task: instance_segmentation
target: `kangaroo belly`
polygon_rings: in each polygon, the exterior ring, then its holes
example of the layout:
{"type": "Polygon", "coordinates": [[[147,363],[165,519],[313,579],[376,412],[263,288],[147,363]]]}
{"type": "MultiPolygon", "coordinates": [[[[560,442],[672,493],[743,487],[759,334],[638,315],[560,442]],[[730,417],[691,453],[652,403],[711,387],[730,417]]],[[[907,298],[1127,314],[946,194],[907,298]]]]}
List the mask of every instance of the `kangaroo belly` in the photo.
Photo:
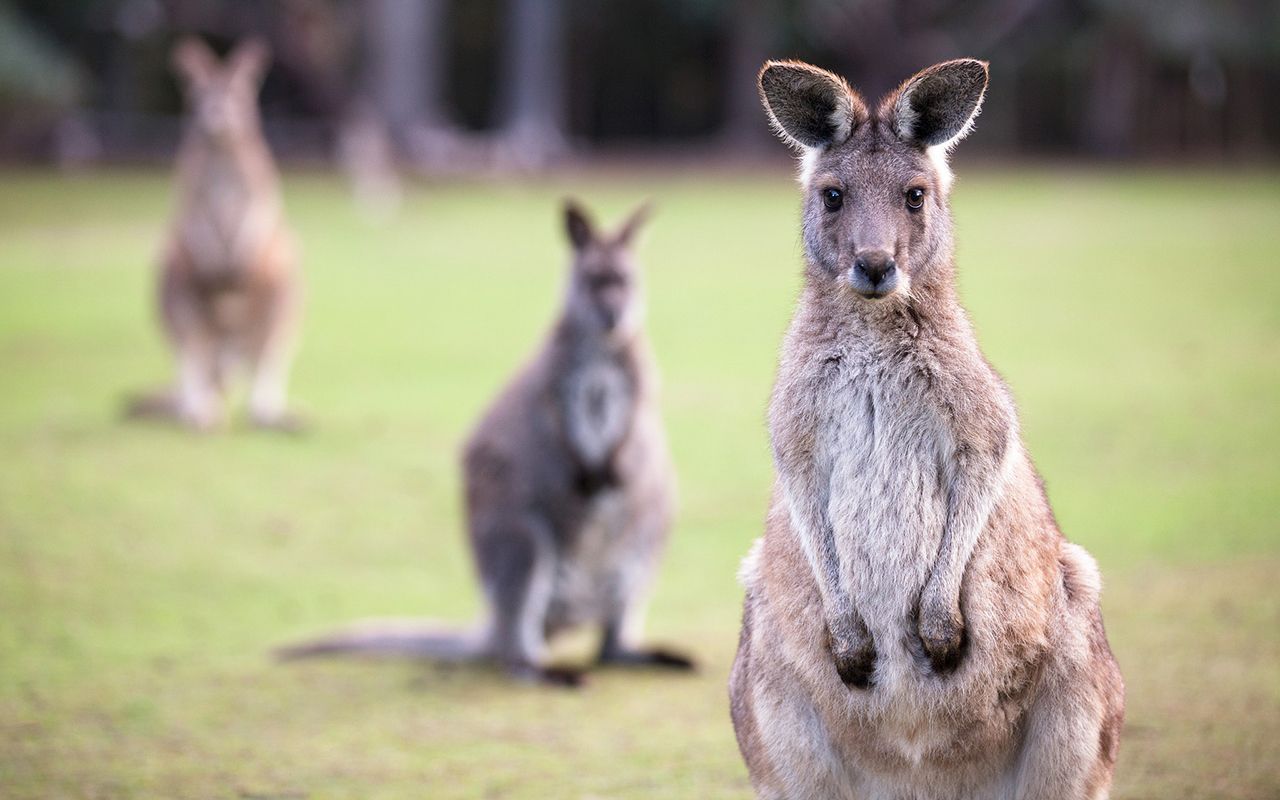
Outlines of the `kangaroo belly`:
{"type": "Polygon", "coordinates": [[[946,519],[945,459],[948,455],[950,434],[936,415],[920,403],[906,404],[869,386],[853,394],[850,405],[856,413],[832,425],[829,433],[833,446],[828,505],[845,585],[850,588],[856,607],[876,639],[898,643],[937,555],[946,519]]]}
{"type": "Polygon", "coordinates": [[[621,490],[610,490],[599,493],[589,503],[576,536],[568,540],[568,550],[558,558],[548,619],[551,630],[565,628],[596,621],[621,593],[623,580],[633,556],[628,550],[625,503],[627,499],[621,490]]]}
{"type": "Polygon", "coordinates": [[[784,763],[807,753],[830,753],[833,757],[823,761],[831,784],[843,788],[819,796],[914,798],[933,800],[998,798],[1010,765],[1025,700],[1001,698],[1010,664],[999,664],[986,647],[949,676],[939,677],[911,656],[907,638],[913,635],[906,621],[894,627],[874,626],[877,652],[876,683],[870,690],[852,690],[838,678],[827,647],[815,584],[799,585],[790,577],[807,568],[805,557],[785,515],[775,515],[759,557],[743,567],[749,602],[753,603],[750,629],[743,634],[762,647],[749,685],[737,689],[752,699],[753,724],[762,729],[761,747],[784,763]]]}
{"type": "Polygon", "coordinates": [[[882,754],[884,758],[918,764],[938,752],[954,752],[958,739],[971,734],[975,719],[962,712],[969,699],[959,699],[969,689],[956,680],[939,680],[921,654],[916,636],[915,606],[938,556],[947,516],[947,461],[952,457],[950,434],[941,417],[923,402],[907,402],[869,386],[851,394],[852,413],[831,428],[830,437],[834,445],[828,505],[845,585],[850,589],[854,605],[873,638],[876,650],[875,689],[867,693],[850,693],[842,686],[837,687],[854,705],[852,718],[871,723],[855,746],[882,754]]]}

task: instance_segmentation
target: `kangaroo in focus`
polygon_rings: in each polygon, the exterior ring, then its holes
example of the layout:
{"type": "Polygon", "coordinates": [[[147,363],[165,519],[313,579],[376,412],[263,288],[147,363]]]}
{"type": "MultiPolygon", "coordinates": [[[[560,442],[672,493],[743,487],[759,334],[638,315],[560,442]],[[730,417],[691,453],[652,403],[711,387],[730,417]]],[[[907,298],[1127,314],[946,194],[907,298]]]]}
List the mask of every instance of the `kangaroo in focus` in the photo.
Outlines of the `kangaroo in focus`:
{"type": "Polygon", "coordinates": [[[176,355],[178,376],[175,390],[133,399],[128,409],[129,416],[175,418],[196,429],[207,430],[221,423],[228,378],[236,367],[247,365],[251,377],[248,404],[251,421],[261,427],[295,430],[300,422],[286,410],[286,383],[301,311],[302,289],[293,240],[285,225],[278,174],[261,128],[256,97],[270,56],[260,40],[243,41],[222,64],[202,40],[186,37],[173,50],[173,67],[184,83],[189,116],[177,163],[177,210],[162,258],[158,298],[163,326],[176,355]]]}
{"type": "Polygon", "coordinates": [[[599,624],[604,630],[598,657],[601,663],[692,668],[688,657],[638,645],[644,601],[671,526],[674,504],[674,477],[658,406],[656,368],[642,325],[642,293],[632,243],[648,212],[642,206],[612,235],[601,235],[578,205],[568,203],[564,216],[574,255],[563,310],[540,351],[515,377],[482,417],[465,446],[463,464],[470,543],[489,609],[488,628],[477,635],[432,631],[415,622],[373,622],[280,651],[285,658],[334,653],[400,653],[453,660],[492,659],[518,677],[575,685],[581,674],[547,666],[547,641],[559,632],[585,624],[599,624]]]}
{"type": "Polygon", "coordinates": [[[1107,642],[1099,607],[1100,577],[1092,557],[1063,538],[1021,437],[1012,395],[983,356],[956,292],[946,152],[970,130],[988,84],[987,64],[967,59],[941,63],[915,75],[872,110],[842,78],[804,63],[767,62],[758,79],[763,102],[780,136],[802,154],[804,286],[784,344],[768,418],[777,479],[763,535],[741,569],[746,591],[741,639],[729,686],[732,718],[753,785],[761,798],[873,800],[1084,800],[1108,796],[1125,705],[1122,679],[1107,642]]]}

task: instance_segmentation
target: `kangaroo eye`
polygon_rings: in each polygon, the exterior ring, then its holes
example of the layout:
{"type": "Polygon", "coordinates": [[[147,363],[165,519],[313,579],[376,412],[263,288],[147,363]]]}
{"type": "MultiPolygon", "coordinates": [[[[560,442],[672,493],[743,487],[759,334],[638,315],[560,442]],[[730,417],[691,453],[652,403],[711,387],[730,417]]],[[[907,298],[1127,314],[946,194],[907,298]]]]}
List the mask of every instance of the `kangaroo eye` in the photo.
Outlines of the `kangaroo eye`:
{"type": "Polygon", "coordinates": [[[912,210],[919,210],[923,206],[925,191],[920,188],[912,188],[906,191],[905,198],[907,207],[912,210]]]}
{"type": "Polygon", "coordinates": [[[829,188],[822,191],[822,197],[825,207],[830,211],[835,211],[841,209],[843,202],[843,194],[839,189],[829,188]]]}

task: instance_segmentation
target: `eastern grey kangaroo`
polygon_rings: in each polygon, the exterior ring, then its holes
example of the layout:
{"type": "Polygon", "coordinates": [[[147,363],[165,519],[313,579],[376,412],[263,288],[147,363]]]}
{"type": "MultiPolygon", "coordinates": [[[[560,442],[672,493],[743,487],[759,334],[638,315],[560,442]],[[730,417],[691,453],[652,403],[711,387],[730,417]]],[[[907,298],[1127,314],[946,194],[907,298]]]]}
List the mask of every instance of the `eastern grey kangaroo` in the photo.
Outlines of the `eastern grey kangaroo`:
{"type": "Polygon", "coordinates": [[[561,683],[578,683],[578,672],[548,668],[545,645],[554,634],[585,623],[602,625],[600,662],[690,668],[693,662],[681,655],[638,645],[645,597],[669,532],[674,506],[674,477],[658,406],[656,369],[644,331],[639,268],[632,254],[632,241],[649,212],[642,206],[612,235],[601,235],[578,205],[569,202],[564,215],[573,253],[564,308],[542,348],[516,376],[481,418],[465,447],[463,463],[470,542],[490,614],[486,630],[473,637],[423,629],[420,623],[366,623],[339,634],[283,649],[284,657],[351,652],[397,652],[447,659],[493,659],[517,676],[561,683]]]}
{"type": "Polygon", "coordinates": [[[229,372],[245,364],[252,375],[248,403],[252,423],[265,427],[295,430],[299,421],[286,410],[286,382],[301,311],[302,288],[293,240],[285,226],[277,171],[261,130],[256,96],[269,59],[265,44],[253,39],[239,44],[223,64],[201,40],[187,37],[174,48],[173,65],[185,85],[189,116],[179,154],[176,179],[178,205],[162,260],[158,298],[163,325],[177,359],[178,375],[176,390],[133,399],[128,410],[131,416],[175,417],[193,428],[208,429],[221,423],[229,372]]]}
{"type": "Polygon", "coordinates": [[[983,356],[956,294],[946,152],[969,131],[987,89],[987,64],[967,59],[937,64],[911,78],[872,110],[842,78],[804,63],[767,62],[758,79],[763,101],[780,136],[801,153],[805,282],[783,349],[768,419],[777,478],[764,533],[744,562],[745,609],[739,648],[730,683],[731,715],[754,787],[761,798],[872,800],[1078,800],[1104,798],[1109,791],[1123,715],[1123,684],[1099,615],[1100,573],[1088,553],[1063,539],[1023,442],[1011,394],[983,356]]]}

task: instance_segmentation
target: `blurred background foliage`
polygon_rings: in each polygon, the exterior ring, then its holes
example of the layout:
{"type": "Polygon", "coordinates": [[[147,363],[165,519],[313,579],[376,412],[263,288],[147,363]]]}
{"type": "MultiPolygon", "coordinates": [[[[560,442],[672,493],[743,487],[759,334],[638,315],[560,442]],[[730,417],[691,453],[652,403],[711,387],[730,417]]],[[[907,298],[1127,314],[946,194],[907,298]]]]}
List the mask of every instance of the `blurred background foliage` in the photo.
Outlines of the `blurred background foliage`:
{"type": "Polygon", "coordinates": [[[1256,159],[1280,147],[1280,40],[1280,4],[1265,0],[638,0],[618,4],[580,0],[296,0],[0,0],[0,157],[68,162],[165,158],[175,143],[182,97],[168,69],[168,50],[177,35],[197,32],[221,50],[248,34],[268,38],[278,59],[262,93],[268,132],[284,159],[333,159],[353,137],[374,138],[396,161],[425,171],[544,166],[576,158],[684,150],[700,158],[743,159],[764,151],[769,136],[755,96],[754,74],[766,57],[801,57],[851,76],[868,95],[879,96],[918,68],[943,58],[970,55],[992,60],[995,80],[983,120],[984,136],[966,149],[980,153],[1174,160],[1256,159]]]}

